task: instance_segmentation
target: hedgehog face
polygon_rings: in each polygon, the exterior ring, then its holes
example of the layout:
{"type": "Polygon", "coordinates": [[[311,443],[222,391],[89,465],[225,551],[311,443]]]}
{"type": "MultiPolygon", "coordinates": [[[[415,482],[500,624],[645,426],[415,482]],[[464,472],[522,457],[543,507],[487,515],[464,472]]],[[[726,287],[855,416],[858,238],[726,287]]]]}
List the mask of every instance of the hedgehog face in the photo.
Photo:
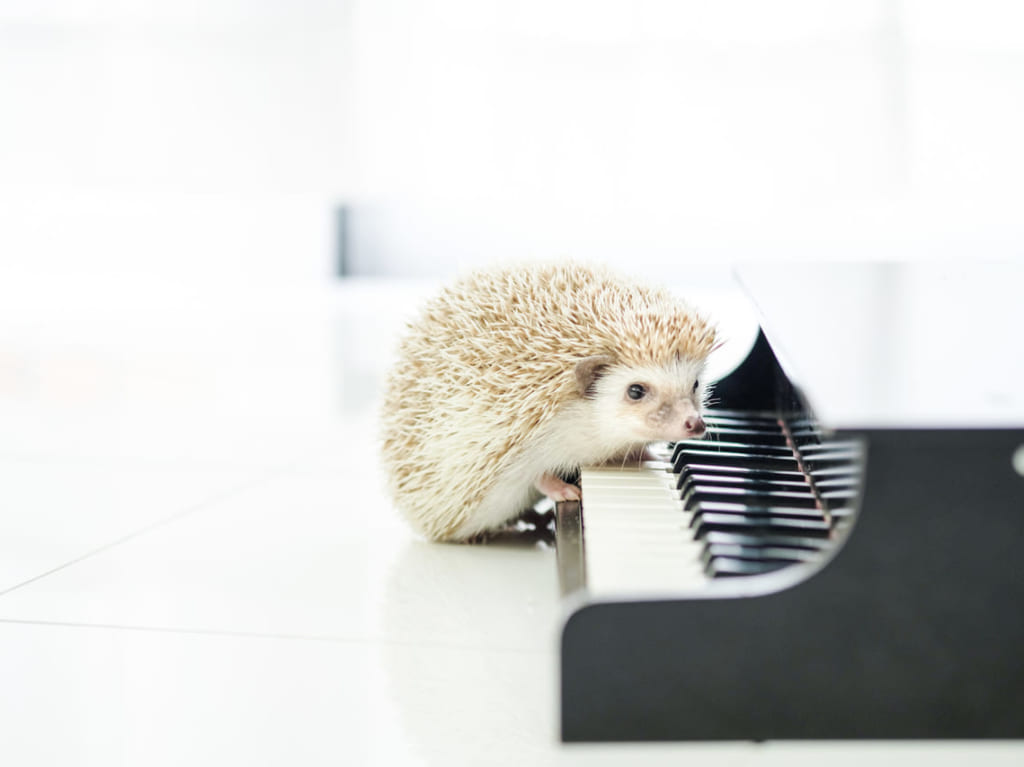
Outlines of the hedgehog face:
{"type": "Polygon", "coordinates": [[[601,434],[624,445],[657,441],[677,441],[702,437],[706,429],[701,415],[706,389],[700,379],[704,361],[683,359],[665,366],[653,365],[640,367],[628,366],[608,366],[591,385],[601,434]]]}

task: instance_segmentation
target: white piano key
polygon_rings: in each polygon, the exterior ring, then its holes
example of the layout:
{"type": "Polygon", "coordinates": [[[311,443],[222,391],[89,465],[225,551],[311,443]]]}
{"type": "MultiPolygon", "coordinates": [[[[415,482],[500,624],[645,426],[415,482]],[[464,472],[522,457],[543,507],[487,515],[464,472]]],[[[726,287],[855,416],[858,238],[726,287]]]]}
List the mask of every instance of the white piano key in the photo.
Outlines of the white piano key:
{"type": "Polygon", "coordinates": [[[641,466],[584,468],[580,476],[584,495],[583,518],[588,591],[594,596],[607,596],[646,592],[689,591],[708,588],[712,580],[704,573],[701,558],[703,545],[693,539],[689,525],[690,513],[685,512],[675,484],[675,478],[662,462],[648,462],[641,466]]]}

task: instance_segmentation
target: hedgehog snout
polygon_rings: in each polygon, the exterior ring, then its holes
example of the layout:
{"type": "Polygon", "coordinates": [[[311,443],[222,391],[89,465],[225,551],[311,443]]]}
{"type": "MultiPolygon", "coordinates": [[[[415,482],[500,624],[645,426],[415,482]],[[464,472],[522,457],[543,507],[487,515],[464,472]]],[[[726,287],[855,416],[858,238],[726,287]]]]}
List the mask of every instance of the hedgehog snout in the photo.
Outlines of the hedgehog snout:
{"type": "Polygon", "coordinates": [[[665,422],[664,427],[665,432],[662,438],[671,441],[676,441],[701,438],[706,433],[706,424],[697,408],[692,402],[683,402],[672,408],[670,418],[665,422]]]}
{"type": "Polygon", "coordinates": [[[683,426],[692,438],[698,438],[704,435],[706,428],[706,424],[699,414],[694,414],[685,418],[683,426]]]}

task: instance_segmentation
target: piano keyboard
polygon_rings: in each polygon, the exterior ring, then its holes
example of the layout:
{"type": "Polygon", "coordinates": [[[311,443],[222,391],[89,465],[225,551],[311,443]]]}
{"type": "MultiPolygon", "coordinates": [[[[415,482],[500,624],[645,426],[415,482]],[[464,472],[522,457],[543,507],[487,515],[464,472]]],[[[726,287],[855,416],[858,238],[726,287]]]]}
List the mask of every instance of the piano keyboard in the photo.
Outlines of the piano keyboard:
{"type": "Polygon", "coordinates": [[[850,524],[859,481],[861,449],[858,443],[825,441],[814,424],[805,419],[783,420],[772,416],[719,410],[706,415],[709,432],[706,438],[657,447],[656,459],[639,465],[586,467],[581,471],[584,580],[591,596],[657,592],[690,592],[716,589],[715,582],[771,572],[795,564],[817,561],[834,547],[850,524]]]}

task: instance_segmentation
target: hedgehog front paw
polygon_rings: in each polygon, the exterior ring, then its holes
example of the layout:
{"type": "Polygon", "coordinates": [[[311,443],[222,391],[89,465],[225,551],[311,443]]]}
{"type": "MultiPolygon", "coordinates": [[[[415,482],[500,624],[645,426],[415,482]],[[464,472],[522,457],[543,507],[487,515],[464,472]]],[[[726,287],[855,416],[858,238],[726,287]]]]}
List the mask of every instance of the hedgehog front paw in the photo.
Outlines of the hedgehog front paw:
{"type": "Polygon", "coordinates": [[[535,485],[538,490],[555,502],[573,500],[577,501],[581,499],[581,491],[577,486],[567,483],[560,478],[550,473],[544,473],[535,485]]]}

